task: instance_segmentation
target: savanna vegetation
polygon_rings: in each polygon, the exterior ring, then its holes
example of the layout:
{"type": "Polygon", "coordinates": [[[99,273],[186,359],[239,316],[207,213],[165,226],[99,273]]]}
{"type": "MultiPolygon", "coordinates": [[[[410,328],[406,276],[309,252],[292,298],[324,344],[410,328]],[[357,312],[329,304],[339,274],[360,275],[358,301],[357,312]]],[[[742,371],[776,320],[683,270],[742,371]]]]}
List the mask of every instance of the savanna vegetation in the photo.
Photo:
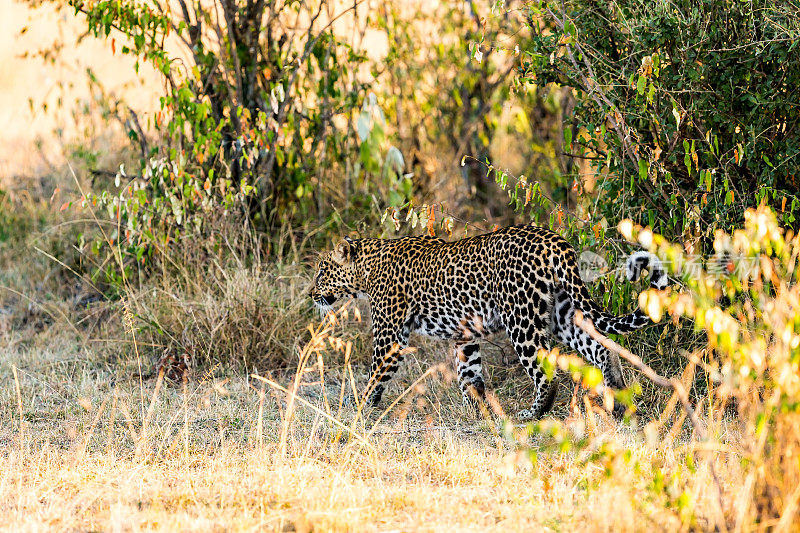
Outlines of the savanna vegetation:
{"type": "Polygon", "coordinates": [[[209,529],[328,530],[797,530],[800,522],[800,289],[797,283],[800,149],[800,4],[793,0],[528,1],[136,0],[0,0],[16,45],[5,47],[2,117],[11,117],[0,148],[0,514],[11,530],[209,529]],[[503,335],[485,342],[491,412],[482,418],[463,406],[446,344],[419,337],[378,410],[350,401],[366,383],[371,346],[368,306],[354,301],[321,319],[306,295],[318,254],[343,237],[433,234],[451,240],[523,221],[551,227],[596,263],[586,270],[594,298],[616,314],[641,306],[657,324],[627,337],[602,340],[623,356],[628,388],[615,394],[629,409],[623,421],[607,415],[598,371],[563,348],[542,359],[560,382],[556,406],[547,419],[526,423],[505,415],[526,407],[533,388],[503,335]],[[641,291],[620,277],[620,261],[638,248],[654,252],[667,265],[674,284],[664,291],[641,291]]]}

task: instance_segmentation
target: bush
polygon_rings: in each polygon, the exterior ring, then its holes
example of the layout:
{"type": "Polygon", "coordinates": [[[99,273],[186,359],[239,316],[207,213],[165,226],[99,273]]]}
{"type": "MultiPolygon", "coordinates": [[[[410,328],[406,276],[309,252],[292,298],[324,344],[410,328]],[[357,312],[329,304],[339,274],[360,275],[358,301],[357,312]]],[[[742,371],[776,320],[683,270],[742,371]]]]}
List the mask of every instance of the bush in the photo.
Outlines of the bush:
{"type": "MultiPolygon", "coordinates": [[[[561,136],[562,116],[569,114],[573,99],[568,91],[552,87],[531,87],[521,90],[514,82],[518,51],[529,46],[529,33],[523,30],[518,8],[522,2],[506,2],[506,11],[491,5],[472,2],[420,2],[388,3],[381,7],[377,24],[387,34],[389,45],[385,65],[385,92],[387,115],[414,174],[415,198],[430,202],[445,201],[448,213],[469,219],[488,217],[492,222],[509,223],[518,220],[493,180],[500,182],[508,171],[526,175],[538,183],[556,203],[565,205],[571,200],[570,183],[563,178],[566,162],[556,148],[561,136]]],[[[536,209],[535,216],[547,217],[545,210],[536,209]]]]}
{"type": "MultiPolygon", "coordinates": [[[[106,106],[124,123],[128,137],[140,156],[139,169],[121,168],[108,190],[81,190],[82,198],[67,204],[101,208],[103,230],[97,239],[86,238],[86,249],[92,252],[97,273],[118,285],[137,280],[140,265],[151,266],[153,257],[184,238],[202,242],[214,232],[209,224],[223,216],[268,234],[309,219],[324,223],[335,210],[352,204],[374,213],[372,190],[400,190],[400,204],[407,199],[401,177],[404,165],[402,154],[390,147],[380,127],[363,121],[381,111],[359,72],[369,64],[365,54],[333,30],[335,22],[345,16],[357,18],[357,4],[335,9],[333,3],[216,1],[204,3],[179,2],[170,10],[162,2],[76,1],[67,2],[95,38],[104,39],[113,52],[135,57],[137,71],[141,63],[149,63],[162,78],[164,89],[156,111],[145,120],[118,101],[106,106]]],[[[90,72],[94,89],[102,95],[102,82],[90,72]]]]}
{"type": "Polygon", "coordinates": [[[786,525],[795,523],[800,473],[796,459],[800,451],[800,286],[797,282],[796,260],[800,251],[800,236],[780,227],[774,213],[768,208],[746,210],[744,228],[729,234],[718,229],[712,242],[716,254],[698,269],[681,247],[669,244],[666,239],[640,227],[625,226],[623,233],[654,251],[667,261],[673,272],[683,277],[688,290],[678,294],[647,292],[640,297],[640,303],[657,321],[665,311],[676,322],[681,317],[688,317],[708,338],[704,368],[709,384],[707,396],[697,407],[705,416],[711,438],[716,438],[730,407],[736,410],[750,473],[743,490],[752,491],[752,498],[744,498],[747,508],[736,510],[740,515],[770,525],[775,519],[786,525]]]}
{"type": "Polygon", "coordinates": [[[796,176],[800,139],[800,115],[791,95],[800,82],[800,47],[795,46],[800,32],[800,11],[788,3],[711,0],[667,2],[593,1],[573,0],[566,2],[534,1],[527,5],[527,25],[533,34],[520,65],[520,83],[540,85],[552,82],[575,90],[578,98],[572,119],[564,129],[563,151],[580,158],[592,158],[602,196],[595,203],[610,221],[630,216],[666,235],[708,245],[716,228],[730,229],[740,224],[745,207],[767,202],[773,206],[784,223],[796,228],[800,209],[796,176]]]}
{"type": "MultiPolygon", "coordinates": [[[[169,255],[170,263],[139,287],[128,287],[121,302],[108,305],[120,308],[126,319],[125,326],[140,344],[140,352],[170,379],[181,381],[184,370],[196,377],[217,368],[227,371],[269,373],[296,365],[298,350],[309,339],[309,325],[317,318],[306,293],[309,280],[304,258],[310,254],[308,231],[294,233],[285,229],[265,242],[272,250],[270,262],[262,261],[259,251],[262,241],[250,230],[215,222],[216,238],[224,243],[214,252],[204,245],[187,240],[175,245],[169,255]]],[[[363,342],[368,342],[357,328],[352,328],[345,336],[358,347],[357,357],[368,354],[363,342]]]]}
{"type": "MultiPolygon", "coordinates": [[[[296,348],[289,339],[302,339],[305,326],[309,318],[304,300],[293,292],[297,284],[282,283],[276,273],[257,268],[211,269],[205,277],[190,276],[184,277],[169,276],[140,294],[134,293],[127,303],[141,326],[141,339],[144,345],[152,346],[157,368],[163,368],[170,379],[181,379],[181,369],[197,371],[220,365],[227,369],[265,372],[287,367],[293,359],[296,348]]],[[[284,272],[282,277],[291,279],[291,272],[284,272]]]]}

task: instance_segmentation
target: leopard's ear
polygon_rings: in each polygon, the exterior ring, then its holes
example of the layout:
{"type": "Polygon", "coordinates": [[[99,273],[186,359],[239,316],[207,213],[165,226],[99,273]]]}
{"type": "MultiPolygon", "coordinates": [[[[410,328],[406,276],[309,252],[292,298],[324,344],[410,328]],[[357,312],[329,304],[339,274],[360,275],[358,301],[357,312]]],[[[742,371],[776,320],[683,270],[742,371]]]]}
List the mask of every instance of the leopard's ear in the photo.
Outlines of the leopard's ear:
{"type": "Polygon", "coordinates": [[[345,237],[344,241],[339,243],[333,250],[331,257],[337,264],[343,265],[352,261],[356,250],[357,245],[355,241],[347,237],[345,237]]]}

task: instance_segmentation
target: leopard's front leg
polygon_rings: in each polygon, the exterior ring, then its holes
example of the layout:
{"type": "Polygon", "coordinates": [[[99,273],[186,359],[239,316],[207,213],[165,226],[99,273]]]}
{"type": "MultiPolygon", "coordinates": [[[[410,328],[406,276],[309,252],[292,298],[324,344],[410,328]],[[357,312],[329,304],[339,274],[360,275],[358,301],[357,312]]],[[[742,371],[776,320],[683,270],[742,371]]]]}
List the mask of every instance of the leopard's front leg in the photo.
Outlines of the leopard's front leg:
{"type": "Polygon", "coordinates": [[[385,383],[391,379],[398,369],[405,354],[404,350],[408,342],[408,333],[404,327],[405,314],[403,305],[394,302],[393,306],[386,302],[380,302],[373,305],[373,352],[370,377],[364,394],[368,404],[374,406],[379,403],[385,388],[385,383]]]}

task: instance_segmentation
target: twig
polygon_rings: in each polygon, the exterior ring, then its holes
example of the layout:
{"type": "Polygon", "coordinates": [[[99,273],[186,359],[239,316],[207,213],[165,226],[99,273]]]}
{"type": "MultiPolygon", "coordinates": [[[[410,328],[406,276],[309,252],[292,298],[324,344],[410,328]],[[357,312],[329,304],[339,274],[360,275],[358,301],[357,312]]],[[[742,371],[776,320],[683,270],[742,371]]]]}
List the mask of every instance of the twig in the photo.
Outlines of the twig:
{"type": "Polygon", "coordinates": [[[707,436],[706,430],[701,424],[689,401],[687,391],[681,382],[675,378],[667,379],[657,373],[637,356],[607,337],[598,332],[591,321],[585,318],[581,310],[576,310],[574,318],[575,324],[607,349],[617,354],[626,360],[657,386],[674,391],[698,435],[704,440],[707,436]]]}

